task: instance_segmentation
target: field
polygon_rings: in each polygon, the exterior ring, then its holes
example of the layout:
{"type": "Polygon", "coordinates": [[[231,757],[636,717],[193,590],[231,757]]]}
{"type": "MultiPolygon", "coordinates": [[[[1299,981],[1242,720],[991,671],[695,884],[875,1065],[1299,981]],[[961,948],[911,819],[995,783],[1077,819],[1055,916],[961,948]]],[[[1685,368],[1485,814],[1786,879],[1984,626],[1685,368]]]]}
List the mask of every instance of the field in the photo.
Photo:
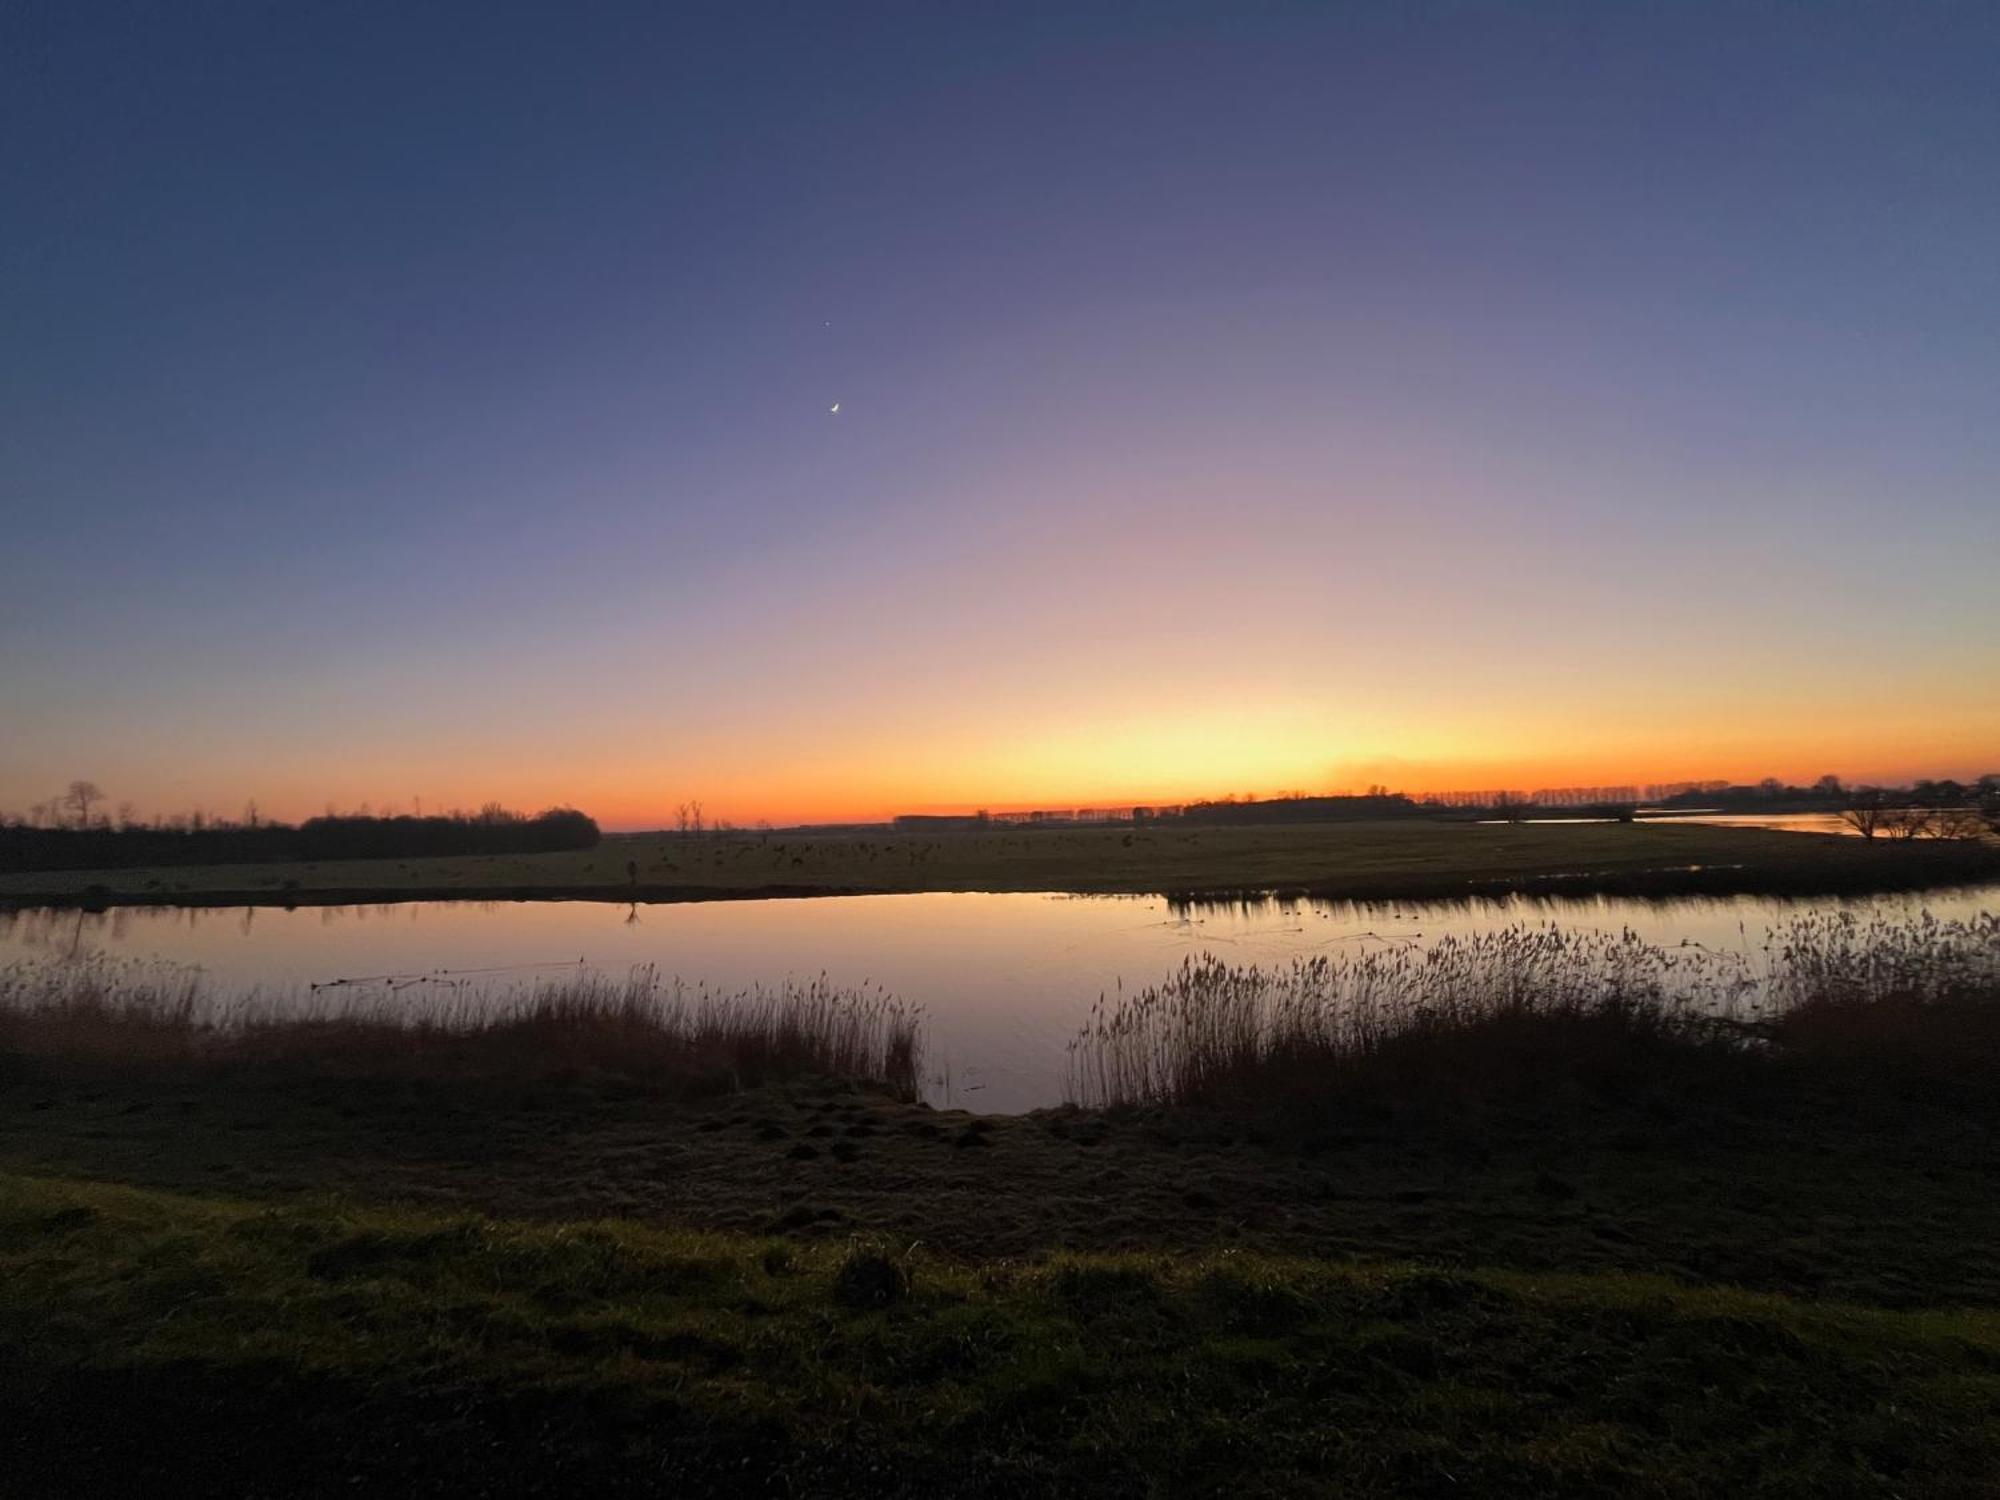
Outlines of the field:
{"type": "Polygon", "coordinates": [[[131,1191],[85,1183],[0,1176],[0,1406],[8,1425],[9,1493],[351,1493],[969,1496],[1310,1495],[1983,1495],[2000,1473],[2000,1321],[1990,1312],[1915,1312],[1796,1300],[1624,1274],[1465,1273],[1240,1254],[1078,1256],[972,1266],[901,1244],[811,1245],[609,1223],[550,1225],[131,1191]]]}
{"type": "Polygon", "coordinates": [[[1344,898],[1447,897],[1502,891],[1661,893],[1760,891],[1815,893],[1906,888],[2000,875],[2000,855],[1989,847],[1937,843],[1886,845],[1830,836],[1681,824],[1481,824],[1402,820],[1241,829],[1167,826],[922,835],[793,833],[612,837],[590,850],[545,854],[21,874],[0,877],[0,903],[314,904],[424,898],[676,900],[875,892],[1035,890],[1217,896],[1271,890],[1344,898]]]}
{"type": "Polygon", "coordinates": [[[1171,1109],[985,1119],[906,1104],[870,1088],[803,1080],[693,1099],[582,1077],[500,1087],[243,1068],[225,1076],[161,1066],[41,1069],[13,1063],[0,1090],[0,1404],[13,1494],[78,1495],[178,1486],[197,1492],[635,1492],[899,1495],[1496,1494],[1981,1495],[2000,1478],[2000,1196],[1992,1192],[1992,1103],[1657,1087],[1625,1097],[1514,1096],[1459,1118],[1398,1109],[1361,1111],[1304,1137],[1231,1115],[1171,1109]]]}

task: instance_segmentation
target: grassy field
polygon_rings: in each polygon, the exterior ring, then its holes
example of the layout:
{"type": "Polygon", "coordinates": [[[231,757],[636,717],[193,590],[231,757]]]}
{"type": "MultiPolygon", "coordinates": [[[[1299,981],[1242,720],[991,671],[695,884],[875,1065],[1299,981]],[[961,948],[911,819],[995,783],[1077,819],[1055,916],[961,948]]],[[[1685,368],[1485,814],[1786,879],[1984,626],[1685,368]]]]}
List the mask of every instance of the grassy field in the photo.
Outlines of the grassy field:
{"type": "Polygon", "coordinates": [[[278,1065],[39,1065],[16,1056],[0,1075],[0,1411],[11,1494],[606,1493],[905,1495],[1987,1495],[2000,1480],[2000,1201],[1993,1189],[1994,1089],[1920,1090],[1709,1071],[1606,1090],[1562,1078],[1446,1110],[1365,1099],[1304,1135],[1241,1112],[1163,1109],[985,1118],[909,1105],[873,1088],[809,1080],[689,1097],[588,1074],[492,1084],[278,1065]]]}
{"type": "Polygon", "coordinates": [[[1936,843],[1887,845],[1822,835],[1675,824],[1480,824],[1401,820],[1260,828],[1172,827],[1000,831],[943,835],[807,834],[612,837],[590,850],[547,854],[23,874],[0,877],[0,901],[306,904],[416,898],[689,899],[869,892],[1054,890],[1090,893],[1224,894],[1276,890],[1349,898],[1451,896],[1503,890],[1660,892],[1789,891],[1812,893],[1904,888],[2000,875],[2000,854],[1990,848],[1936,843]]]}
{"type": "Polygon", "coordinates": [[[971,1266],[904,1244],[813,1245],[611,1223],[532,1225],[320,1204],[289,1207],[0,1175],[0,1395],[11,1495],[186,1493],[1020,1495],[1984,1495],[2000,1474],[2000,1318],[1989,1311],[1905,1312],[1679,1285],[1652,1276],[1477,1272],[1238,1254],[1051,1257],[971,1266]]]}

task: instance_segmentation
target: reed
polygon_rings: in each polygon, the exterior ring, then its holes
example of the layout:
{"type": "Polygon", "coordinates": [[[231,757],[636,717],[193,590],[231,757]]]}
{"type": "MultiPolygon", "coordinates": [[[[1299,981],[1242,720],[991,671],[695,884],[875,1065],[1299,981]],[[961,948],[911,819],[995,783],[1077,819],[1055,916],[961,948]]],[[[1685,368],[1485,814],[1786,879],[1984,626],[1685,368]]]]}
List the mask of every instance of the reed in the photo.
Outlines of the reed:
{"type": "Polygon", "coordinates": [[[772,1078],[816,1075],[872,1082],[914,1100],[923,1064],[921,1011],[878,990],[840,988],[825,978],[728,992],[664,979],[649,965],[618,979],[592,974],[499,989],[458,982],[324,986],[302,993],[217,990],[197,973],[171,966],[95,959],[25,961],[0,970],[0,1056],[78,1061],[296,1065],[420,1076],[515,1078],[584,1074],[657,1082],[717,1081],[745,1085],[772,1078]]]}
{"type": "Polygon", "coordinates": [[[1905,921],[1836,913],[1804,916],[1778,928],[1760,950],[1738,953],[1648,943],[1630,931],[1609,935],[1524,925],[1430,944],[1303,960],[1282,968],[1237,967],[1208,955],[1188,960],[1164,984],[1099,1000],[1068,1050],[1067,1096],[1084,1107],[1324,1100],[1350,1090],[1391,1088],[1407,1095],[1545,1083],[1558,1076],[1610,1079],[1692,1057],[1861,1060],[1888,1057],[1939,1068],[2000,1066],[1994,1030],[2000,1009],[2000,915],[1950,923],[1926,914],[1905,921]]]}

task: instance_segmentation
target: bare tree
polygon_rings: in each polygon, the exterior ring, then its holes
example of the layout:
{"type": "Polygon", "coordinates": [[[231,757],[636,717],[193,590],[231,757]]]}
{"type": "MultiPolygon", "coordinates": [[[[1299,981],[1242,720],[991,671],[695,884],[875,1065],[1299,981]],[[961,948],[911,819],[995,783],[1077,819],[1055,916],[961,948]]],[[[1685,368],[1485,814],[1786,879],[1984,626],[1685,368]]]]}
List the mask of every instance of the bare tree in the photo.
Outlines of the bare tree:
{"type": "Polygon", "coordinates": [[[94,782],[84,779],[78,779],[71,782],[63,799],[66,806],[74,810],[78,828],[86,828],[90,825],[90,807],[105,795],[94,782]]]}
{"type": "Polygon", "coordinates": [[[1840,814],[1841,818],[1865,840],[1874,840],[1884,829],[1894,809],[1890,807],[1880,792],[1873,789],[1863,789],[1851,794],[1840,814]]]}
{"type": "Polygon", "coordinates": [[[1936,820],[1935,809],[1913,805],[1904,805],[1888,809],[1881,829],[1889,838],[1899,841],[1911,841],[1930,834],[1936,820]]]}
{"type": "Polygon", "coordinates": [[[1935,810],[1929,817],[1928,835],[1939,840],[1968,841],[1981,839],[1987,831],[1991,814],[1980,808],[1971,806],[1960,806],[1935,810]]]}

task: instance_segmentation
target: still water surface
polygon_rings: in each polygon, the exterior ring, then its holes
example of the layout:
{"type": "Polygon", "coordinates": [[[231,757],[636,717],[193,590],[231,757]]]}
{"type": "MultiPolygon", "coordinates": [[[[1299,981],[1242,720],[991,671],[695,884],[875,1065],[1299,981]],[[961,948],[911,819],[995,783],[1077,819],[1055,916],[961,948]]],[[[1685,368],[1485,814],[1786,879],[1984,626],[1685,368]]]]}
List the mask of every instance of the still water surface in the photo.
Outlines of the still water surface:
{"type": "Polygon", "coordinates": [[[223,990],[256,986],[277,1000],[329,981],[446,974],[496,991],[586,969],[621,977],[635,965],[656,964],[661,974],[732,989],[824,974],[840,985],[871,983],[924,1007],[935,1100],[983,1111],[1019,1111],[1060,1102],[1066,1044],[1099,993],[1157,983],[1188,957],[1208,952],[1234,963],[1284,964],[1295,958],[1550,921],[1571,929],[1632,929],[1648,941],[1754,952],[1773,924],[1804,912],[1836,909],[1962,917],[2000,909],[2000,885],[1856,901],[1741,898],[1652,901],[1621,898],[1515,899],[1436,904],[1258,902],[1184,909],[1157,898],[948,893],[624,906],[587,902],[419,902],[293,910],[121,908],[109,912],[33,911],[0,914],[0,961],[100,953],[198,966],[223,990]]]}
{"type": "MultiPolygon", "coordinates": [[[[1833,812],[1773,813],[1744,813],[1702,812],[1682,814],[1648,814],[1641,812],[1635,819],[1640,824],[1682,823],[1706,826],[1752,828],[1858,837],[1860,833],[1841,814],[1833,812]]],[[[1524,820],[1533,824],[1605,824],[1621,821],[1612,817],[1580,815],[1571,817],[1541,816],[1524,820]]],[[[1484,826],[1499,826],[1513,820],[1486,817],[1477,821],[1484,826]]]]}

